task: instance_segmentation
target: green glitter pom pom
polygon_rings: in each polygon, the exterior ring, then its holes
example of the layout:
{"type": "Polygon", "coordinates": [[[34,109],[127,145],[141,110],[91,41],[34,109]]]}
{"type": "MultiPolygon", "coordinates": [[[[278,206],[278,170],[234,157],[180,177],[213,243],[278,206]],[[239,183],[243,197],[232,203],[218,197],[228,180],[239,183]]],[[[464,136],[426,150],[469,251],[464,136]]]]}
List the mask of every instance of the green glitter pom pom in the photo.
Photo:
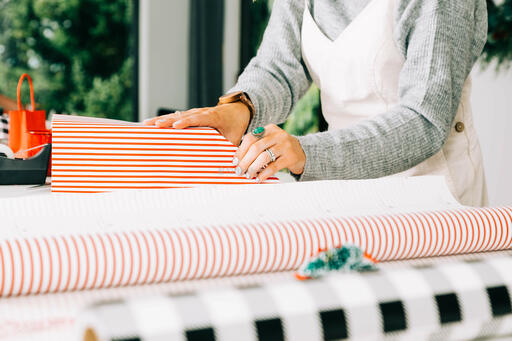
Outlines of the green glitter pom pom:
{"type": "Polygon", "coordinates": [[[319,254],[308,261],[300,268],[296,275],[296,277],[300,279],[317,278],[330,271],[340,271],[347,272],[354,271],[359,272],[376,270],[376,267],[372,261],[366,258],[362,250],[358,247],[350,245],[334,248],[319,253],[319,254]]]}
{"type": "Polygon", "coordinates": [[[263,127],[258,127],[254,129],[253,128],[252,134],[253,136],[258,137],[262,136],[264,134],[265,130],[265,128],[263,127]]]}

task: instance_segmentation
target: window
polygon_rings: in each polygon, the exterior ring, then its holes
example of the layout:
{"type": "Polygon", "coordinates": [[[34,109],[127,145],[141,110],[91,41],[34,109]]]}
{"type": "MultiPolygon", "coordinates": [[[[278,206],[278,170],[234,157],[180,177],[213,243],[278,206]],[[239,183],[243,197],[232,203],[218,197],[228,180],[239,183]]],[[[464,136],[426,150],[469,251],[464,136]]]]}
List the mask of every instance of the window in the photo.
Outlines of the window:
{"type": "MultiPolygon", "coordinates": [[[[33,78],[37,105],[48,112],[59,113],[69,113],[132,120],[137,118],[136,66],[138,1],[130,0],[79,0],[71,1],[49,0],[0,0],[0,80],[0,94],[15,99],[18,77],[26,71],[33,78]]],[[[24,98],[24,102],[28,103],[28,98],[24,98]]]]}

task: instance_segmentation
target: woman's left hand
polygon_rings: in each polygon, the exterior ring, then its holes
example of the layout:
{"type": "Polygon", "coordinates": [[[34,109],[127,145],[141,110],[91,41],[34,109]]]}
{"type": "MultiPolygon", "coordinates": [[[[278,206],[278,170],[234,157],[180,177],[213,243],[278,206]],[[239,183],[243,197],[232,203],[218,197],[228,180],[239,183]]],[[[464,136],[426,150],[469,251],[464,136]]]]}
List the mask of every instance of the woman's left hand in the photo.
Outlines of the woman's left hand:
{"type": "Polygon", "coordinates": [[[297,138],[294,137],[274,124],[264,126],[265,130],[262,137],[257,137],[249,133],[245,135],[239,148],[235,154],[233,162],[237,167],[235,172],[239,175],[244,175],[250,179],[256,177],[259,182],[264,181],[269,177],[281,170],[287,168],[294,174],[302,174],[306,160],[305,154],[297,138]],[[275,157],[275,161],[271,163],[271,152],[275,157]]]}

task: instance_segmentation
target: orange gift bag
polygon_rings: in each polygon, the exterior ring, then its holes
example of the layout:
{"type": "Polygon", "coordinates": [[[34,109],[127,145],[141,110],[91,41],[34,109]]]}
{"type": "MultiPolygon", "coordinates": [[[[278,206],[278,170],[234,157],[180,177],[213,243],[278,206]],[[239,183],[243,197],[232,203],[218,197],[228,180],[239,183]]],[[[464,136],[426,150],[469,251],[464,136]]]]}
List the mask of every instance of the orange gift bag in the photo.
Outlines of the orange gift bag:
{"type": "Polygon", "coordinates": [[[9,116],[9,146],[18,157],[24,158],[28,158],[38,153],[43,145],[51,143],[51,131],[46,128],[46,114],[44,110],[35,110],[35,104],[33,86],[31,77],[26,73],[20,76],[17,88],[17,98],[18,110],[12,110],[8,112],[9,116]],[[21,90],[23,82],[26,77],[30,86],[31,110],[23,109],[21,102],[21,90]]]}

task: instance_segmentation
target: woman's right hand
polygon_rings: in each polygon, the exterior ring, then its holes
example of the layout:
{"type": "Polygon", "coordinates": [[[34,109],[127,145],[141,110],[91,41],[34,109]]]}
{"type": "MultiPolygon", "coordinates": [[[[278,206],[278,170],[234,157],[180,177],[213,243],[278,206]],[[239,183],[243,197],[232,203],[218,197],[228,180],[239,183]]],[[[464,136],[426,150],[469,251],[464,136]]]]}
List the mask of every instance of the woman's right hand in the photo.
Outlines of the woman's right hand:
{"type": "Polygon", "coordinates": [[[216,129],[231,142],[236,146],[238,146],[249,124],[250,118],[250,112],[247,106],[240,102],[234,102],[220,105],[213,107],[197,108],[186,111],[174,113],[162,116],[155,117],[144,121],[144,125],[154,125],[158,127],[182,129],[189,127],[211,127],[216,129]]]}

